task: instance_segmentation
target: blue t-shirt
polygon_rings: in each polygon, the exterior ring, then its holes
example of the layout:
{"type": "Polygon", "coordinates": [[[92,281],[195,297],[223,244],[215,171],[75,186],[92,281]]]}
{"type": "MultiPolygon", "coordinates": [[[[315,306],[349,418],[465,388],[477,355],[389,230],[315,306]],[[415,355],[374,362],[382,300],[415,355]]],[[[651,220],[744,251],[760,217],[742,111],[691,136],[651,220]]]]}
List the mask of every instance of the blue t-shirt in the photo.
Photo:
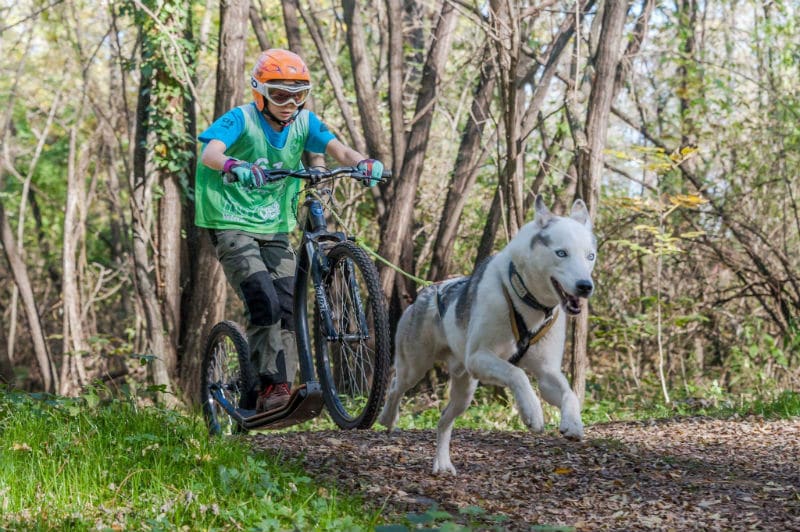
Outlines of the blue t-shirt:
{"type": "MultiPolygon", "coordinates": [[[[226,147],[232,146],[245,129],[244,114],[238,106],[223,115],[197,137],[206,145],[210,140],[218,140],[224,143],[226,147]]],[[[324,153],[328,143],[335,137],[313,112],[309,112],[309,133],[304,150],[315,153],[324,153]]],[[[260,112],[258,114],[262,130],[265,134],[269,143],[276,148],[281,149],[285,146],[291,124],[278,132],[272,128],[260,112]]]]}

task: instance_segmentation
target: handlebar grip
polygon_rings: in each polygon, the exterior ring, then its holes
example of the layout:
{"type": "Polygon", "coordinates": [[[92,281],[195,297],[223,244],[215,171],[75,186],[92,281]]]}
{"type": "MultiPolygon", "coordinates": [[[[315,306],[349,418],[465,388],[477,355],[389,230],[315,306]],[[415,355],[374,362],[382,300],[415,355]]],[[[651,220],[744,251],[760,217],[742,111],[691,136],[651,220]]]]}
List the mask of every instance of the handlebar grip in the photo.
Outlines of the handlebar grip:
{"type": "MultiPolygon", "coordinates": [[[[265,171],[266,183],[271,183],[285,178],[293,174],[288,171],[280,169],[274,169],[265,171]]],[[[239,182],[239,180],[236,174],[232,172],[226,172],[222,172],[223,183],[227,185],[239,182]]]]}

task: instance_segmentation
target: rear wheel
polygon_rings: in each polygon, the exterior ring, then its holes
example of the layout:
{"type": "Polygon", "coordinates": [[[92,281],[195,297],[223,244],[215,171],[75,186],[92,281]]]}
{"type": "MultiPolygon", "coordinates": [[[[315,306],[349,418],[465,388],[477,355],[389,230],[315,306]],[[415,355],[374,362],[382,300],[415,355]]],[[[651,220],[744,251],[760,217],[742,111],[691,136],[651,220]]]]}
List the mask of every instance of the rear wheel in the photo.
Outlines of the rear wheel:
{"type": "Polygon", "coordinates": [[[254,378],[249,358],[249,349],[246,336],[239,325],[231,321],[224,321],[215,325],[210,332],[204,353],[201,374],[201,398],[203,413],[211,434],[231,434],[245,432],[227,413],[214,398],[213,393],[217,389],[224,398],[236,408],[253,408],[247,404],[253,401],[254,378]]]}
{"type": "Polygon", "coordinates": [[[314,335],[317,368],[327,409],[334,422],[342,429],[368,428],[374,423],[385,396],[390,360],[390,349],[388,317],[377,271],[374,264],[365,251],[349,240],[335,244],[327,253],[328,271],[323,274],[323,285],[327,307],[321,309],[316,298],[314,335]]]}

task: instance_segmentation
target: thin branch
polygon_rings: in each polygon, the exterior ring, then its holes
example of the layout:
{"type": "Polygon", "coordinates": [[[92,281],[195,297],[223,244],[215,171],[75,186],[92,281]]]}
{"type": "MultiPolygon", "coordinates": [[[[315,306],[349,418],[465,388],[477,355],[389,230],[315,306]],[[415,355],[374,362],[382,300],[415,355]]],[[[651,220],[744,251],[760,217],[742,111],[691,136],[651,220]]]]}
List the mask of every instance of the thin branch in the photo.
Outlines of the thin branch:
{"type": "Polygon", "coordinates": [[[4,27],[0,28],[0,35],[6,30],[10,29],[29,20],[37,17],[43,12],[62,3],[65,0],[56,0],[56,1],[35,11],[34,12],[18,21],[4,27]]]}

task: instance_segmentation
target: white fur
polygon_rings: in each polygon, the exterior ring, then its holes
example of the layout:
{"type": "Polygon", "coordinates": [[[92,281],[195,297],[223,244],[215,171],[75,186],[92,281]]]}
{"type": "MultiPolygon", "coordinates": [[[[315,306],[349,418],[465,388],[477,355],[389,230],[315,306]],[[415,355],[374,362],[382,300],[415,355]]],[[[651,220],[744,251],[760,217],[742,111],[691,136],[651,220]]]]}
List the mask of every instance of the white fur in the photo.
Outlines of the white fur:
{"type": "MultiPolygon", "coordinates": [[[[596,250],[589,214],[582,200],[576,200],[569,217],[557,217],[548,210],[539,195],[536,199],[535,220],[526,224],[505,248],[490,260],[471,295],[463,293],[470,303],[468,319],[459,320],[456,303],[452,302],[441,319],[431,287],[422,292],[415,303],[406,309],[398,324],[396,336],[395,372],[379,422],[391,430],[397,422],[401,397],[423,377],[436,361],[447,361],[450,378],[450,401],[442,413],[437,430],[437,447],[433,467],[433,473],[457,473],[450,459],[450,441],[454,420],[467,409],[479,382],[509,387],[515,399],[521,419],[533,432],[542,432],[544,425],[542,408],[526,372],[536,378],[543,398],[561,409],[560,431],[568,438],[580,440],[584,436],[579,403],[561,370],[566,330],[566,312],[560,307],[555,323],[545,336],[530,348],[517,367],[508,362],[517,349],[512,326],[513,314],[504,295],[504,286],[529,329],[534,330],[544,322],[545,313],[524,304],[515,294],[508,280],[509,261],[513,261],[526,287],[541,304],[554,307],[563,303],[550,278],[554,279],[572,296],[579,295],[577,285],[590,283],[596,250]],[[532,246],[536,234],[541,238],[532,246]]],[[[459,281],[455,279],[444,282],[438,289],[459,281]]]]}

